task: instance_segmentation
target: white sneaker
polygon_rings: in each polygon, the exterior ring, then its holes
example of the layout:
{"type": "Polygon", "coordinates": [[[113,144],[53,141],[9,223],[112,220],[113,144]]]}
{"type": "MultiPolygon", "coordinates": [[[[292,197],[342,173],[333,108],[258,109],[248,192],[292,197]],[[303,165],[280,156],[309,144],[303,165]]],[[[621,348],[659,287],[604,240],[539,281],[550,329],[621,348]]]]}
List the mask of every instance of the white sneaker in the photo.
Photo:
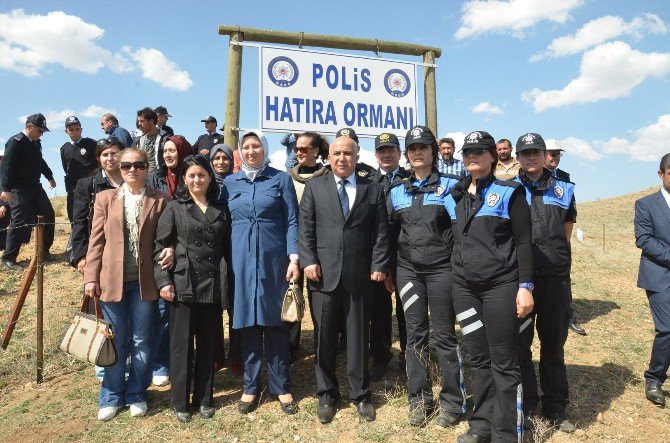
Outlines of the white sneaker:
{"type": "Polygon", "coordinates": [[[152,379],[152,384],[157,387],[164,386],[168,385],[170,381],[168,376],[160,375],[154,375],[152,379]]]}
{"type": "Polygon", "coordinates": [[[98,416],[98,420],[102,421],[106,421],[110,420],[116,416],[120,408],[121,407],[115,406],[106,406],[108,407],[103,407],[99,409],[98,416]]]}
{"type": "Polygon", "coordinates": [[[141,417],[145,415],[146,415],[147,409],[147,402],[138,402],[130,405],[129,410],[130,408],[130,413],[132,417],[141,417]]]}

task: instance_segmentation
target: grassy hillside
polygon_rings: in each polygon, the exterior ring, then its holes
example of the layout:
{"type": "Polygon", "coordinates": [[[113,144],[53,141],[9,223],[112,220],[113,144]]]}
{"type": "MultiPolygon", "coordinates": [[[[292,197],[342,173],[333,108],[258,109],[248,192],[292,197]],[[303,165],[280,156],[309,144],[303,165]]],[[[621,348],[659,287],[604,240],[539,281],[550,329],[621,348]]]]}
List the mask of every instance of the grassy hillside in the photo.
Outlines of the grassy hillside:
{"type": "MultiPolygon", "coordinates": [[[[236,402],[241,394],[241,379],[235,377],[226,369],[217,374],[215,392],[217,414],[209,422],[195,417],[190,424],[178,424],[169,408],[169,391],[165,388],[150,388],[149,416],[133,420],[126,410],[109,423],[96,421],[98,384],[90,366],[70,360],[55,348],[56,341],[68,318],[80,302],[82,277],[65,264],[48,264],[45,269],[45,383],[35,384],[34,352],[35,292],[31,292],[8,349],[0,352],[0,427],[4,441],[68,440],[73,441],[133,440],[307,441],[452,441],[468,428],[464,422],[447,431],[430,422],[422,430],[411,427],[407,420],[406,381],[394,361],[386,379],[373,384],[373,402],[378,407],[377,420],[371,423],[360,422],[353,406],[343,405],[333,423],[324,427],[317,421],[313,357],[308,353],[292,367],[294,393],[302,408],[296,416],[288,417],[279,411],[277,400],[263,393],[261,406],[254,414],[244,417],[237,413],[236,402]]],[[[526,441],[620,441],[665,442],[670,434],[670,412],[655,407],[645,399],[642,375],[648,361],[654,329],[644,292],[635,286],[639,254],[634,245],[632,222],[634,200],[656,190],[652,189],[611,199],[579,205],[578,228],[584,232],[584,242],[573,239],[573,289],[576,315],[589,333],[586,337],[570,334],[565,348],[572,399],[567,413],[578,424],[579,432],[570,436],[554,433],[540,422],[534,435],[528,435],[526,441]]],[[[0,326],[4,329],[22,276],[2,270],[0,274],[0,326]]],[[[57,240],[52,252],[64,252],[69,226],[57,225],[57,240]]],[[[302,345],[306,351],[312,342],[312,326],[308,318],[304,321],[302,345]]],[[[349,394],[341,364],[339,374],[343,396],[349,394]]],[[[24,247],[20,259],[26,264],[32,247],[24,247]]],[[[57,202],[63,223],[61,197],[57,202]]]]}

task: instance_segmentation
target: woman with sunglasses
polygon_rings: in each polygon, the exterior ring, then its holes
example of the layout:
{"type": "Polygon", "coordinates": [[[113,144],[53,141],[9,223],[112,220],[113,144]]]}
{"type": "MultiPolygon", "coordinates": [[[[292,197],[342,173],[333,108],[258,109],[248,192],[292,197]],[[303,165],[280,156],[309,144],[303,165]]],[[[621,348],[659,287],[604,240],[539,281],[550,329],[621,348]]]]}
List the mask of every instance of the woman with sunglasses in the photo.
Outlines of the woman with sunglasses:
{"type": "MultiPolygon", "coordinates": [[[[155,171],[149,174],[147,180],[147,185],[163,192],[173,198],[182,178],[182,170],[184,159],[193,153],[193,149],[189,142],[181,135],[169,136],[164,145],[162,152],[164,164],[155,171]]],[[[164,386],[168,384],[170,379],[170,356],[169,311],[164,299],[160,298],[158,302],[158,318],[155,333],[155,347],[154,351],[152,385],[157,386],[164,386]]]]}
{"type": "MultiPolygon", "coordinates": [[[[430,360],[429,337],[431,328],[435,351],[440,366],[441,388],[439,396],[440,410],[436,423],[444,427],[454,425],[466,411],[466,402],[461,358],[455,331],[455,316],[452,298],[452,271],[450,262],[452,246],[451,220],[444,206],[445,199],[460,177],[438,173],[437,169],[438,155],[438,144],[431,130],[424,126],[416,126],[407,132],[405,140],[405,156],[411,167],[411,176],[393,185],[390,191],[392,209],[391,220],[400,227],[394,231],[399,233],[397,245],[397,278],[398,292],[404,311],[407,334],[407,342],[405,354],[408,380],[409,420],[412,426],[423,426],[435,409],[430,375],[428,368],[430,360]]],[[[387,286],[391,289],[393,279],[388,279],[387,286]]]]}
{"type": "Polygon", "coordinates": [[[230,218],[226,205],[218,202],[219,192],[209,161],[205,156],[187,156],[183,165],[180,184],[174,196],[175,200],[169,202],[159,219],[154,252],[154,258],[165,248],[174,248],[176,261],[171,271],[165,271],[157,264],[155,268],[155,276],[161,298],[169,303],[170,331],[171,404],[179,422],[187,422],[192,417],[188,408],[190,403],[199,410],[201,417],[208,419],[214,415],[213,400],[213,382],[216,357],[222,346],[222,309],[227,306],[229,287],[229,275],[228,270],[229,252],[230,218]],[[190,402],[191,385],[193,381],[193,398],[190,402]],[[194,339],[198,345],[194,351],[194,339]]]}
{"type": "Polygon", "coordinates": [[[260,130],[252,130],[241,135],[239,146],[242,170],[226,178],[221,199],[228,202],[232,220],[232,267],[234,278],[234,295],[233,328],[240,330],[241,336],[242,358],[244,366],[244,391],[238,405],[239,412],[246,414],[253,410],[262,391],[261,378],[261,368],[264,352],[268,366],[269,392],[278,396],[282,411],[290,415],[297,411],[297,405],[292,399],[289,372],[290,339],[288,327],[282,322],[281,315],[282,302],[289,280],[297,281],[300,275],[299,269],[297,232],[298,224],[298,206],[295,191],[289,175],[269,166],[269,149],[267,140],[260,130]]]}
{"type": "Polygon", "coordinates": [[[111,323],[117,354],[117,364],[106,368],[99,396],[99,406],[98,419],[104,421],[112,419],[124,405],[129,405],[131,416],[136,417],[145,415],[147,410],[147,389],[151,382],[152,372],[151,368],[154,328],[157,315],[157,301],[159,294],[155,279],[152,259],[154,238],[159,217],[169,200],[169,196],[146,185],[148,160],[146,152],[133,148],[126,148],[118,155],[123,184],[116,189],[103,191],[96,195],[91,232],[84,270],[85,294],[91,297],[99,297],[104,318],[111,323]],[[132,361],[127,382],[124,377],[128,355],[132,361]]]}
{"type": "Polygon", "coordinates": [[[470,176],[463,178],[453,189],[444,204],[451,218],[454,247],[452,254],[453,284],[453,296],[455,312],[470,353],[473,395],[473,411],[469,421],[469,430],[456,439],[460,443],[499,441],[521,441],[523,429],[522,389],[518,356],[519,320],[533,310],[533,260],[530,212],[523,187],[519,183],[497,179],[494,174],[497,161],[496,145],[492,136],[485,131],[475,131],[466,136],[462,150],[464,164],[470,176]]]}

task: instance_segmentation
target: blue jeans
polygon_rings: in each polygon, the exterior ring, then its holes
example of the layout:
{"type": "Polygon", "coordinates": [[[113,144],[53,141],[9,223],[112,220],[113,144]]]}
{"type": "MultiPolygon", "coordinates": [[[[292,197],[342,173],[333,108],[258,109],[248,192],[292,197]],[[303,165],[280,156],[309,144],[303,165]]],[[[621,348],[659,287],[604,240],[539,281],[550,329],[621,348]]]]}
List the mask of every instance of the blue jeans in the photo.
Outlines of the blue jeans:
{"type": "Polygon", "coordinates": [[[158,303],[158,316],[156,322],[154,336],[155,340],[153,354],[153,376],[169,376],[170,360],[170,341],[169,326],[170,314],[169,307],[164,299],[159,298],[158,303]]]}
{"type": "Polygon", "coordinates": [[[653,342],[649,366],[644,375],[645,379],[663,384],[667,377],[668,369],[670,366],[670,290],[663,292],[657,292],[647,291],[648,299],[654,322],[656,334],[653,342]]]}
{"type": "Polygon", "coordinates": [[[150,386],[152,375],[151,367],[153,343],[153,335],[157,313],[157,301],[146,302],[141,299],[140,294],[139,281],[124,282],[122,298],[120,302],[100,302],[104,318],[111,323],[117,353],[117,363],[111,367],[105,368],[103,380],[99,396],[99,407],[130,405],[134,403],[146,401],[147,397],[146,389],[150,386]],[[131,358],[131,366],[128,380],[125,382],[126,362],[129,354],[131,358]]]}

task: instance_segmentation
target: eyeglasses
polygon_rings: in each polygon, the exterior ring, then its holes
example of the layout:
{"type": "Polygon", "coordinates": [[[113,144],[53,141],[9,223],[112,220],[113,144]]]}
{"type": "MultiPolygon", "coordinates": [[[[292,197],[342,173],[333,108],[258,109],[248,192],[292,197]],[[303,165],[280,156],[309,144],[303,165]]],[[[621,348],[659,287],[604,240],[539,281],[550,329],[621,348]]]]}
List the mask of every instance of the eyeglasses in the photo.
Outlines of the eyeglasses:
{"type": "Polygon", "coordinates": [[[462,157],[466,157],[470,155],[481,156],[487,150],[483,148],[464,148],[466,149],[462,149],[462,157]]]}
{"type": "Polygon", "coordinates": [[[557,157],[561,157],[562,155],[563,154],[559,151],[555,152],[549,151],[547,151],[547,154],[551,157],[555,158],[557,157]]]}
{"type": "Polygon", "coordinates": [[[145,162],[141,161],[136,161],[138,162],[121,162],[119,168],[124,171],[128,171],[132,168],[136,169],[137,170],[144,170],[147,168],[147,164],[145,162]]]}
{"type": "Polygon", "coordinates": [[[295,147],[294,150],[295,153],[300,153],[304,154],[308,153],[315,148],[309,147],[295,147]]]}
{"type": "Polygon", "coordinates": [[[97,147],[100,147],[109,144],[115,143],[119,143],[121,142],[119,138],[115,137],[107,137],[109,138],[105,138],[97,140],[97,147]]]}

